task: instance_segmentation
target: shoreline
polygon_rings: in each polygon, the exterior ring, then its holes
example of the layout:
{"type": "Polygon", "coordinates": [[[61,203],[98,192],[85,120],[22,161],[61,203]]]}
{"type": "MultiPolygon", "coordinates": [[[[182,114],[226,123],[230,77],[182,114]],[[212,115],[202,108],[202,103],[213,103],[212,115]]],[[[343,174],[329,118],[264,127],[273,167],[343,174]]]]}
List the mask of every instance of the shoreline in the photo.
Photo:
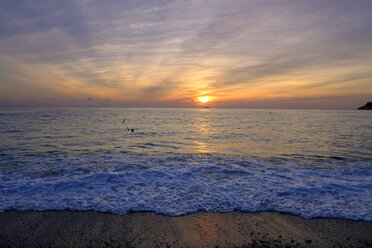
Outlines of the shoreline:
{"type": "Polygon", "coordinates": [[[261,212],[251,213],[236,211],[225,213],[214,213],[200,212],[179,216],[167,216],[150,212],[132,212],[122,215],[91,211],[50,210],[46,211],[6,211],[0,213],[0,247],[140,247],[334,247],[372,247],[372,221],[325,218],[306,219],[302,217],[290,214],[275,212],[261,212]]]}

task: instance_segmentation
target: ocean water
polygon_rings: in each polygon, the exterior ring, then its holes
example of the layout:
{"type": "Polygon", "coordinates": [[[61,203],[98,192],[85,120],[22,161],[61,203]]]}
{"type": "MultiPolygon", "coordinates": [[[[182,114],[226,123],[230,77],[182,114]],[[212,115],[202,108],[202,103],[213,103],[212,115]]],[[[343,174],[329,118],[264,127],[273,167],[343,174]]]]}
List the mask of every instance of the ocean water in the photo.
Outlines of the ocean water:
{"type": "Polygon", "coordinates": [[[308,218],[319,217],[333,217],[353,219],[372,220],[372,111],[312,110],[207,109],[106,108],[0,108],[0,211],[11,210],[40,210],[61,209],[106,211],[122,214],[132,211],[150,211],[175,216],[199,211],[224,212],[239,210],[250,212],[271,210],[292,213],[308,218]],[[134,132],[128,131],[126,127],[133,128],[134,132]]]}

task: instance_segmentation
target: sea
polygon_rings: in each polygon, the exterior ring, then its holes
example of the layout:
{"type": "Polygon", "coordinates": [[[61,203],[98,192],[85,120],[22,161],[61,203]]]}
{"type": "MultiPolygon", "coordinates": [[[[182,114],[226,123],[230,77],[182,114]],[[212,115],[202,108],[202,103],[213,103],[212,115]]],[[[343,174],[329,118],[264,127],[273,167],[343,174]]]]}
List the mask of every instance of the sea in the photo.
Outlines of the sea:
{"type": "Polygon", "coordinates": [[[214,212],[230,212],[236,210],[248,212],[271,211],[290,213],[308,218],[329,217],[372,221],[372,111],[342,110],[227,109],[197,108],[37,108],[1,107],[0,112],[0,212],[8,210],[90,210],[123,214],[133,211],[150,211],[171,216],[183,215],[199,211],[214,212]]]}

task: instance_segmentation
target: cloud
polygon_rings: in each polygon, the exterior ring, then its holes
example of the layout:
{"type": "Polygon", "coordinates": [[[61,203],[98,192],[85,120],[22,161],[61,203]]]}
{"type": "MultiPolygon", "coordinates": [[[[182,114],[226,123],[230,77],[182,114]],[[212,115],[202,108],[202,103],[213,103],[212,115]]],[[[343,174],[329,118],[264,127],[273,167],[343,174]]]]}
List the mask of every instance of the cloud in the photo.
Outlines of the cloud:
{"type": "Polygon", "coordinates": [[[256,4],[248,3],[230,7],[228,11],[222,12],[196,36],[188,40],[184,45],[180,60],[187,63],[195,65],[192,69],[199,68],[200,70],[214,68],[215,74],[205,78],[211,88],[218,92],[235,85],[239,87],[263,87],[279,81],[296,81],[320,87],[335,84],[332,78],[337,76],[337,81],[347,82],[351,84],[356,83],[347,76],[352,72],[344,67],[352,67],[354,77],[361,77],[365,80],[372,80],[371,76],[366,74],[365,69],[357,69],[355,65],[371,64],[372,60],[371,54],[367,52],[369,44],[372,40],[371,32],[367,31],[371,27],[372,17],[366,13],[371,9],[372,5],[365,2],[358,4],[346,1],[341,2],[329,1],[318,2],[314,5],[310,5],[304,1],[287,1],[287,3],[256,4]],[[330,72],[328,81],[323,79],[321,84],[316,74],[320,73],[326,78],[325,67],[330,72]],[[363,38],[356,36],[356,34],[363,34],[363,38]],[[349,10],[346,14],[345,7],[349,10]],[[361,4],[365,9],[361,10],[361,4]]]}
{"type": "Polygon", "coordinates": [[[0,2],[0,68],[4,68],[0,76],[2,81],[1,89],[8,87],[20,88],[25,85],[37,92],[44,88],[45,94],[86,99],[90,96],[95,99],[111,98],[115,101],[181,101],[204,95],[240,100],[260,95],[261,97],[306,95],[317,94],[322,90],[329,94],[333,92],[348,94],[345,89],[353,88],[353,93],[372,92],[367,84],[372,78],[366,66],[372,63],[370,48],[372,41],[372,5],[370,1],[329,0],[301,1],[297,0],[271,1],[197,1],[172,1],[168,0],[156,1],[53,1],[37,0],[32,2],[19,0],[0,2]]]}

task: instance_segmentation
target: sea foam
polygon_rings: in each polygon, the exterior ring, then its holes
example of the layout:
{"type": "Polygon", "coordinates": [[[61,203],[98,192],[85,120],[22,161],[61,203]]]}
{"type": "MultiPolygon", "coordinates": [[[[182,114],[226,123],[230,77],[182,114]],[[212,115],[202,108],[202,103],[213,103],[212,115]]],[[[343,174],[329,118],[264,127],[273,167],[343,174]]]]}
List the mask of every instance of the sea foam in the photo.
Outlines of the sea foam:
{"type": "Polygon", "coordinates": [[[300,215],[306,218],[321,217],[332,217],[353,219],[372,220],[372,161],[350,162],[333,160],[304,163],[282,160],[274,161],[207,155],[183,154],[157,155],[89,156],[69,156],[61,154],[44,156],[1,156],[0,161],[0,211],[11,210],[61,210],[65,209],[78,210],[92,210],[122,214],[132,211],[152,211],[172,216],[187,214],[201,210],[211,212],[229,212],[235,210],[251,212],[272,210],[300,215]]]}

